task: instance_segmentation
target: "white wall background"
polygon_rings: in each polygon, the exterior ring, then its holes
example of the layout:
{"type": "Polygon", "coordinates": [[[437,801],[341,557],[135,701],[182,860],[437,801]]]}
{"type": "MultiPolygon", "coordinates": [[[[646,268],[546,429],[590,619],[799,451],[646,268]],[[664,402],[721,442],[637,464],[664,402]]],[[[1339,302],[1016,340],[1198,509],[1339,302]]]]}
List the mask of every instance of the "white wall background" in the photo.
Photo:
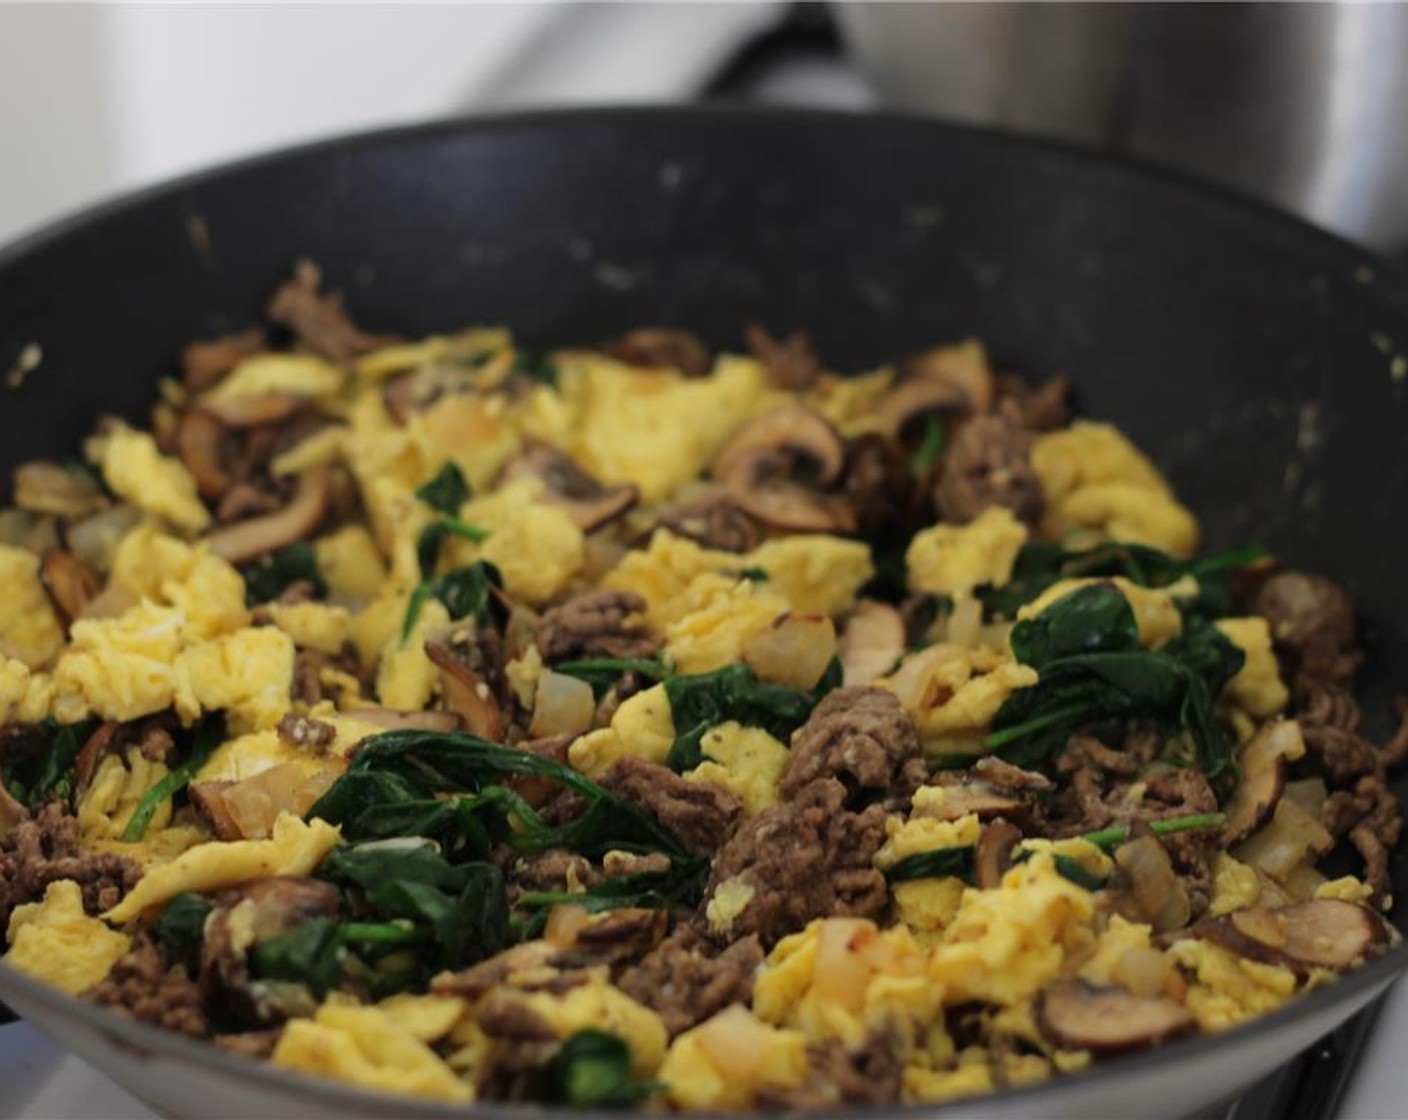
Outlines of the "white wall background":
{"type": "Polygon", "coordinates": [[[670,99],[686,96],[739,41],[776,17],[777,3],[576,4],[545,2],[458,4],[0,4],[0,244],[42,222],[113,193],[252,152],[357,129],[509,105],[670,99]]]}

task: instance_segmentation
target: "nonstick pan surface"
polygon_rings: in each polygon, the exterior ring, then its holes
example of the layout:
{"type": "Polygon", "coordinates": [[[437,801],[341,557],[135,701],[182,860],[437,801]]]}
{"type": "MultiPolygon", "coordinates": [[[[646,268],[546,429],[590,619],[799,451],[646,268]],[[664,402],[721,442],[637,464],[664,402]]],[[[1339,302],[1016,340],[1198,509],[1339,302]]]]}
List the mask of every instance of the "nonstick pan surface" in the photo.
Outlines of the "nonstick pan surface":
{"type": "MultiPolygon", "coordinates": [[[[1370,660],[1362,695],[1375,732],[1395,690],[1408,690],[1408,425],[1408,278],[1399,270],[1293,219],[1191,183],[1028,141],[893,116],[668,109],[553,113],[423,126],[327,142],[219,169],[90,212],[0,253],[0,468],[73,450],[99,412],[139,416],[184,341],[248,326],[296,257],[314,258],[366,328],[410,335],[476,323],[506,323],[532,345],[592,342],[640,324],[689,326],[717,347],[736,346],[746,323],[809,331],[829,366],[856,368],[942,340],[981,337],[1001,368],[1074,377],[1083,414],[1116,422],[1164,468],[1214,545],[1253,538],[1296,565],[1323,571],[1348,584],[1362,613],[1370,660]],[[41,359],[14,389],[3,377],[26,354],[41,359]]],[[[1217,1038],[1179,1043],[1045,1086],[923,1113],[996,1116],[1179,1116],[1211,1103],[1287,1059],[1359,1008],[1408,965],[1402,948],[1273,1015],[1217,1038]]],[[[117,1019],[36,985],[0,966],[0,997],[163,1111],[180,1116],[443,1115],[445,1110],[295,1078],[117,1019]]],[[[1402,861],[1396,864],[1396,894],[1408,898],[1402,861]]]]}

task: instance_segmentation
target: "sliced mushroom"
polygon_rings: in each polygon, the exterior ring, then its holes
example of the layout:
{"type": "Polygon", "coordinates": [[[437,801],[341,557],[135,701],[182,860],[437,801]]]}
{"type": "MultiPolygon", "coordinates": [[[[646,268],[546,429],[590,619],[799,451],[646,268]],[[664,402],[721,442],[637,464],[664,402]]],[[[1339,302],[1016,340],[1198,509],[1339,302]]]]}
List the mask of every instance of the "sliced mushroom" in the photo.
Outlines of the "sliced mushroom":
{"type": "Polygon", "coordinates": [[[1153,1046],[1192,1032],[1195,1026],[1194,1017],[1182,1004],[1168,996],[1137,996],[1121,988],[1097,986],[1081,980],[1063,980],[1049,986],[1037,995],[1034,1007],[1035,1020],[1041,1033],[1053,1044],[1063,1049],[1111,1053],[1153,1046]]]}
{"type": "Polygon", "coordinates": [[[782,339],[777,339],[759,325],[750,325],[745,332],[745,340],[751,353],[765,366],[772,384],[782,389],[797,391],[810,388],[822,374],[821,363],[808,335],[804,332],[797,331],[782,339]]]}
{"type": "Polygon", "coordinates": [[[220,841],[233,841],[241,839],[242,835],[225,802],[224,793],[236,783],[228,780],[213,780],[190,784],[187,791],[191,802],[198,815],[207,822],[220,841]]]}
{"type": "Polygon", "coordinates": [[[222,396],[218,394],[207,394],[198,399],[195,407],[209,414],[226,427],[232,429],[246,429],[286,420],[303,404],[303,398],[287,392],[272,391],[246,396],[222,396]]]}
{"type": "Polygon", "coordinates": [[[854,532],[859,522],[855,508],[844,495],[827,491],[841,480],[845,463],[845,446],[840,436],[819,413],[794,405],[766,414],[742,428],[719,454],[712,468],[712,476],[729,490],[739,505],[748,513],[772,527],[798,532],[854,532]]]}
{"type": "Polygon", "coordinates": [[[1176,874],[1167,851],[1156,836],[1149,834],[1131,839],[1117,848],[1113,855],[1116,871],[1113,886],[1117,906],[1125,917],[1148,923],[1158,933],[1170,932],[1186,925],[1193,914],[1187,890],[1176,874]]]}
{"type": "Polygon", "coordinates": [[[1314,899],[1282,907],[1251,907],[1201,923],[1196,929],[1198,935],[1238,954],[1265,963],[1284,966],[1302,976],[1311,968],[1345,969],[1361,961],[1389,940],[1388,930],[1381,919],[1362,905],[1337,899],[1314,899]]]}
{"type": "Polygon", "coordinates": [[[97,574],[81,559],[73,553],[62,549],[52,549],[45,554],[41,562],[39,574],[43,586],[54,608],[66,626],[81,617],[85,609],[101,590],[101,582],[97,574]]]}
{"type": "Polygon", "coordinates": [[[446,644],[438,641],[427,641],[424,648],[429,659],[440,669],[443,700],[448,711],[457,714],[465,729],[490,741],[498,742],[504,734],[505,722],[499,705],[491,688],[479,675],[446,644]]]}
{"type": "Polygon", "coordinates": [[[384,708],[349,709],[345,714],[348,718],[375,725],[387,730],[411,729],[433,731],[452,731],[461,728],[461,719],[456,712],[432,710],[424,711],[413,710],[407,711],[384,708]]]}
{"type": "Polygon", "coordinates": [[[993,407],[997,387],[982,344],[972,340],[955,345],[941,346],[913,355],[900,364],[899,377],[902,385],[912,382],[928,382],[944,386],[964,401],[968,410],[975,412],[987,412],[993,407]]]}
{"type": "Polygon", "coordinates": [[[916,378],[901,382],[889,391],[876,406],[875,414],[883,432],[890,437],[898,439],[923,417],[936,413],[963,411],[973,408],[969,397],[961,388],[946,381],[923,378],[916,378]]]}
{"type": "Polygon", "coordinates": [[[639,367],[672,369],[689,378],[705,377],[710,371],[712,360],[708,349],[697,336],[687,331],[668,328],[637,328],[607,344],[605,352],[619,361],[639,367]]]}
{"type": "Polygon", "coordinates": [[[213,500],[220,498],[232,485],[233,479],[224,464],[225,427],[211,414],[199,408],[187,408],[182,414],[175,436],[175,442],[177,453],[196,481],[198,491],[202,498],[213,500]]]}
{"type": "Polygon", "coordinates": [[[590,532],[615,519],[636,504],[640,495],[635,486],[627,484],[607,487],[581,469],[569,455],[547,446],[534,445],[505,464],[499,475],[500,484],[531,477],[539,479],[545,486],[544,500],[564,510],[584,532],[590,532]]]}
{"type": "Polygon", "coordinates": [[[244,359],[262,352],[268,343],[261,328],[252,328],[241,333],[210,341],[194,342],[186,346],[182,353],[183,384],[190,392],[197,393],[208,389],[220,380],[244,359]]]}
{"type": "Polygon", "coordinates": [[[956,784],[937,787],[943,790],[944,796],[938,803],[927,806],[924,815],[943,820],[957,820],[967,815],[976,815],[982,820],[989,820],[1001,816],[1011,817],[1026,813],[1029,809],[1027,802],[1007,791],[997,789],[986,782],[976,781],[966,781],[956,784]]]}
{"type": "Polygon", "coordinates": [[[82,518],[111,504],[97,479],[85,469],[40,461],[33,461],[21,465],[14,471],[13,482],[14,504],[19,508],[30,512],[68,518],[82,518]]]}
{"type": "Polygon", "coordinates": [[[844,626],[838,642],[838,651],[842,665],[844,686],[867,685],[892,671],[906,649],[906,632],[902,616],[892,605],[863,599],[856,606],[844,626]]]}
{"type": "Polygon", "coordinates": [[[1227,844],[1235,843],[1249,836],[1266,821],[1284,792],[1286,784],[1286,762],[1303,756],[1305,748],[1299,724],[1291,719],[1265,724],[1238,753],[1241,780],[1227,808],[1227,818],[1222,840],[1227,844]]]}
{"type": "Polygon", "coordinates": [[[240,564],[285,547],[312,534],[326,513],[329,497],[329,469],[317,466],[299,475],[297,488],[289,504],[282,509],[268,515],[229,525],[212,532],[206,539],[214,552],[232,563],[240,564]]]}
{"type": "Polygon", "coordinates": [[[1015,825],[1003,820],[997,820],[983,827],[974,857],[975,878],[980,889],[988,890],[1000,888],[1003,877],[1013,864],[1012,857],[1013,850],[1022,838],[1022,833],[1015,825]]]}
{"type": "Polygon", "coordinates": [[[88,738],[74,760],[74,782],[75,796],[79,797],[90,785],[99,761],[112,745],[120,725],[112,720],[102,723],[88,738]]]}

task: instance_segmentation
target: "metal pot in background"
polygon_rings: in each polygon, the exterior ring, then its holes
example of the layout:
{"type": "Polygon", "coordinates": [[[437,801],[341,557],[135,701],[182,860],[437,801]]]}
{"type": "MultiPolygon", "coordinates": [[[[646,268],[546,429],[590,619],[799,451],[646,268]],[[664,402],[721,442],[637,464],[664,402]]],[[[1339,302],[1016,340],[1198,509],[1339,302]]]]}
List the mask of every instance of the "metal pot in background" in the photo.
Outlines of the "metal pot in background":
{"type": "Polygon", "coordinates": [[[1002,3],[935,4],[847,3],[837,6],[841,30],[882,98],[890,104],[958,120],[1056,137],[1182,169],[1273,201],[1323,226],[1388,252],[1408,248],[1408,5],[1335,2],[1198,4],[1002,3]]]}

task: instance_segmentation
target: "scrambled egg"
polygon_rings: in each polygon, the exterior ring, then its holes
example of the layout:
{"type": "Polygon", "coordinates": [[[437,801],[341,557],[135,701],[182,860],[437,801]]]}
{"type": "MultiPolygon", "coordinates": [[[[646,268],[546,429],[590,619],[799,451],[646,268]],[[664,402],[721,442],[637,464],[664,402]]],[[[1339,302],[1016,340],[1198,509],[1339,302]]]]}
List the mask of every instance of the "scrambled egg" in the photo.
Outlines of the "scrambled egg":
{"type": "Polygon", "coordinates": [[[424,458],[433,462],[454,461],[475,492],[488,489],[503,464],[522,447],[520,433],[508,413],[508,403],[501,397],[456,394],[443,397],[410,421],[411,437],[419,442],[424,458]]]}
{"type": "Polygon", "coordinates": [[[158,606],[146,601],[113,619],[82,619],[71,625],[70,643],[55,666],[53,713],[62,722],[77,722],[91,714],[124,722],[164,710],[173,704],[178,684],[177,656],[181,649],[184,613],[175,608],[158,606]]]}
{"type": "Polygon", "coordinates": [[[1078,420],[1068,428],[1040,435],[1034,443],[1030,457],[1048,505],[1043,529],[1053,537],[1088,544],[1100,539],[1145,544],[1179,557],[1190,555],[1198,545],[1198,526],[1191,513],[1174,498],[1171,489],[1150,461],[1115,426],[1078,420]]]}
{"type": "Polygon", "coordinates": [[[485,497],[472,499],[461,507],[461,519],[488,532],[488,537],[479,544],[457,537],[445,550],[450,557],[450,567],[461,567],[479,558],[494,564],[502,574],[507,595],[537,607],[561,592],[582,567],[585,557],[584,534],[563,509],[533,500],[541,485],[532,479],[507,485],[485,497]]]}
{"type": "Polygon", "coordinates": [[[804,931],[782,939],[769,955],[756,981],[753,1005],[757,1017],[775,1025],[800,1030],[811,1042],[836,1037],[850,1047],[860,1046],[872,1033],[883,1032],[904,1059],[921,1025],[928,1023],[939,1011],[944,992],[926,976],[927,954],[903,925],[881,931],[870,921],[848,917],[813,920],[804,931]]]}
{"type": "Polygon", "coordinates": [[[573,741],[568,749],[568,759],[573,768],[592,778],[600,777],[617,759],[635,757],[658,763],[663,762],[676,736],[669,699],[661,683],[630,697],[617,708],[609,726],[589,732],[573,741]]]}
{"type": "Polygon", "coordinates": [[[561,1039],[588,1028],[610,1032],[626,1043],[631,1053],[632,1069],[637,1077],[647,1078],[655,1074],[664,1058],[669,1035],[657,1014],[633,1000],[613,985],[603,970],[594,973],[588,982],[570,987],[560,993],[545,991],[520,992],[505,988],[492,993],[489,998],[520,1003],[548,1023],[561,1039]]]}
{"type": "Polygon", "coordinates": [[[286,633],[297,647],[315,650],[332,655],[338,655],[350,639],[351,616],[346,608],[314,601],[287,604],[271,603],[265,608],[273,626],[286,633]]]}
{"type": "Polygon", "coordinates": [[[440,673],[425,651],[426,639],[449,628],[451,620],[448,610],[437,600],[431,599],[422,604],[410,633],[403,643],[399,631],[388,641],[382,654],[377,679],[377,693],[384,705],[399,710],[418,710],[428,706],[437,689],[440,673]]]}
{"type": "Polygon", "coordinates": [[[1210,942],[1198,939],[1183,939],[1176,942],[1166,951],[1179,965],[1193,974],[1197,981],[1189,985],[1185,1001],[1201,1028],[1210,1031],[1224,1030],[1245,1020],[1271,1011],[1287,1002],[1297,989],[1296,975],[1284,967],[1260,963],[1232,953],[1210,942]]]}
{"type": "Polygon", "coordinates": [[[707,731],[701,742],[701,749],[706,761],[685,775],[688,779],[710,782],[730,790],[742,799],[746,815],[751,816],[778,804],[778,784],[789,757],[787,747],[762,729],[745,727],[734,721],[727,721],[707,731]]]}
{"type": "Polygon", "coordinates": [[[39,557],[26,550],[0,544],[0,586],[6,590],[0,597],[0,658],[13,658],[34,670],[46,665],[62,650],[65,634],[39,578],[39,557]]]}
{"type": "Polygon", "coordinates": [[[241,400],[273,393],[280,393],[301,397],[322,397],[334,395],[343,387],[344,375],[338,367],[315,355],[298,353],[265,353],[245,358],[212,389],[205,394],[204,400],[217,403],[241,400]]]}
{"type": "Polygon", "coordinates": [[[113,555],[111,583],[131,603],[144,600],[182,612],[181,636],[184,643],[211,638],[248,626],[249,613],[245,605],[245,585],[236,568],[201,545],[191,545],[161,532],[155,523],[147,522],[124,534],[113,555]]]}
{"type": "Polygon", "coordinates": [[[472,1087],[458,1076],[428,1045],[384,1011],[375,1007],[357,1007],[329,1001],[320,1007],[313,1019],[292,1019],[284,1028],[272,1058],[273,1065],[388,1093],[398,1093],[454,1103],[469,1103],[475,1098],[472,1087]]]}
{"type": "Polygon", "coordinates": [[[261,730],[273,727],[290,711],[295,652],[294,644],[289,635],[274,627],[252,627],[195,645],[182,652],[177,663],[178,684],[174,698],[177,711],[185,721],[193,721],[204,711],[224,710],[233,730],[261,730]]]}
{"type": "Polygon", "coordinates": [[[966,890],[957,913],[945,930],[941,941],[933,950],[927,967],[930,981],[944,986],[946,1003],[960,1003],[970,999],[1008,1006],[1029,998],[1059,975],[1069,955],[1087,950],[1092,942],[1093,895],[1057,874],[1051,854],[1040,852],[1006,872],[999,890],[966,890]]]}
{"type": "Polygon", "coordinates": [[[665,628],[666,653],[678,672],[688,674],[708,672],[741,661],[749,640],[765,632],[788,607],[787,602],[763,584],[748,580],[706,575],[692,581],[683,597],[689,611],[665,628]]]}
{"type": "Polygon", "coordinates": [[[876,680],[875,685],[893,691],[914,720],[927,754],[977,754],[993,717],[1014,691],[1033,685],[1039,677],[1035,670],[1016,662],[1009,651],[996,651],[985,648],[973,649],[941,643],[910,655],[893,674],[876,680]]]}
{"type": "Polygon", "coordinates": [[[48,884],[41,902],[18,906],[12,912],[8,927],[9,950],[3,957],[4,962],[18,970],[72,995],[79,995],[105,978],[113,966],[128,950],[131,938],[109,928],[100,920],[85,915],[80,885],[72,880],[61,880],[48,884]]]}
{"type": "Polygon", "coordinates": [[[370,600],[378,594],[386,578],[385,563],[372,535],[360,525],[348,525],[314,541],[314,550],[318,570],[328,587],[330,595],[345,602],[354,604],[370,600]]]}
{"type": "Polygon", "coordinates": [[[966,525],[939,524],[915,534],[905,554],[909,588],[914,592],[949,595],[956,600],[970,595],[976,588],[984,586],[1002,587],[1009,581],[1017,555],[1027,538],[1027,528],[1006,507],[992,506],[966,525]]]}
{"type": "Polygon", "coordinates": [[[856,592],[875,575],[869,548],[865,543],[822,534],[798,534],[766,542],[747,554],[743,567],[758,568],[767,574],[767,586],[785,598],[792,610],[801,613],[837,616],[854,607],[856,592]]]}
{"type": "Polygon", "coordinates": [[[340,840],[339,829],[318,818],[305,822],[286,814],[278,817],[271,839],[205,843],[187,850],[169,863],[149,871],[119,903],[102,916],[117,925],[131,921],[185,891],[207,893],[254,880],[283,875],[296,876],[309,875],[340,840]]]}
{"type": "Polygon", "coordinates": [[[751,1107],[760,1087],[795,1088],[807,1078],[806,1037],[799,1031],[776,1028],[762,1022],[745,1008],[735,1003],[700,1025],[679,1035],[671,1044],[657,1076],[665,1083],[668,1101],[681,1108],[735,1110],[751,1107]]]}
{"type": "MultiPolygon", "coordinates": [[[[126,753],[125,759],[115,754],[106,755],[99,764],[91,782],[78,804],[76,813],[85,842],[118,839],[142,797],[168,775],[168,769],[162,762],[146,759],[138,748],[132,747],[126,753]]],[[[147,827],[154,832],[163,829],[170,823],[172,815],[172,801],[170,797],[161,800],[147,827]]]]}
{"type": "Polygon", "coordinates": [[[1245,663],[1224,688],[1223,696],[1254,717],[1269,717],[1283,710],[1289,701],[1289,693],[1280,676],[1278,664],[1273,649],[1269,623],[1260,617],[1218,619],[1213,625],[1245,654],[1245,663]]]}
{"type": "Polygon", "coordinates": [[[19,660],[0,657],[0,725],[13,720],[25,723],[39,722],[48,715],[52,705],[54,688],[52,680],[47,674],[32,673],[28,666],[19,660]]]}
{"type": "Polygon", "coordinates": [[[530,419],[526,425],[532,434],[567,451],[586,471],[607,484],[628,483],[638,486],[643,503],[657,503],[702,473],[714,454],[740,425],[753,417],[769,398],[762,366],[750,359],[722,357],[709,377],[689,379],[673,371],[638,369],[597,354],[558,355],[558,391],[563,409],[556,417],[530,419]]]}
{"type": "Polygon", "coordinates": [[[189,470],[178,460],[161,454],[152,435],[118,423],[96,442],[97,461],[106,484],[120,498],[189,532],[199,532],[210,525],[210,515],[199,499],[195,481],[189,470]]]}

